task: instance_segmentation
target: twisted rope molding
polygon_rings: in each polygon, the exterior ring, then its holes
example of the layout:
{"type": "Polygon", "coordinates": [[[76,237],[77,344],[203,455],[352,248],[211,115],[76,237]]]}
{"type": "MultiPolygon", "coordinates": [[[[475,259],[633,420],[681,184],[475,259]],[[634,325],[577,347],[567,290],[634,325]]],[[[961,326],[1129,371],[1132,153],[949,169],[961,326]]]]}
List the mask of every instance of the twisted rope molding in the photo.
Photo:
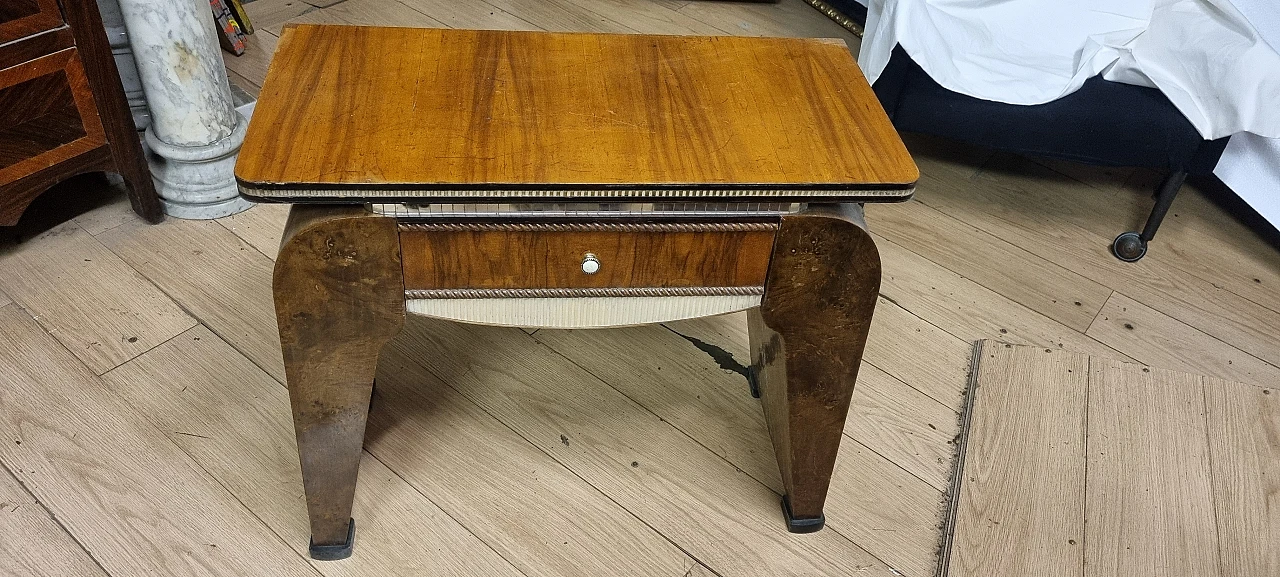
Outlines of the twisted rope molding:
{"type": "Polygon", "coordinates": [[[778,224],[774,222],[704,222],[636,223],[614,222],[589,222],[585,223],[399,223],[399,230],[432,232],[453,231],[551,232],[714,232],[769,231],[777,230],[778,224]]]}
{"type": "Polygon", "coordinates": [[[496,298],[573,298],[596,297],[659,297],[682,296],[751,296],[764,294],[764,286],[731,286],[729,287],[617,287],[595,288],[531,288],[509,289],[411,289],[405,291],[406,298],[411,300],[424,299],[473,299],[496,298]]]}

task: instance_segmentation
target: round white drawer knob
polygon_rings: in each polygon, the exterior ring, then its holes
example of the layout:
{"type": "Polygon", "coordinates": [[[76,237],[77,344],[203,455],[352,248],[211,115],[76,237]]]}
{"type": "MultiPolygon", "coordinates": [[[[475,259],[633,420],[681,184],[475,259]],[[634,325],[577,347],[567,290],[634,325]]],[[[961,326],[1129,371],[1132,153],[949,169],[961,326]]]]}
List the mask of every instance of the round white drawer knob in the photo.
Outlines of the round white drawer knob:
{"type": "Polygon", "coordinates": [[[597,273],[601,266],[599,261],[594,253],[586,253],[583,258],[581,268],[584,273],[588,275],[597,273]]]}

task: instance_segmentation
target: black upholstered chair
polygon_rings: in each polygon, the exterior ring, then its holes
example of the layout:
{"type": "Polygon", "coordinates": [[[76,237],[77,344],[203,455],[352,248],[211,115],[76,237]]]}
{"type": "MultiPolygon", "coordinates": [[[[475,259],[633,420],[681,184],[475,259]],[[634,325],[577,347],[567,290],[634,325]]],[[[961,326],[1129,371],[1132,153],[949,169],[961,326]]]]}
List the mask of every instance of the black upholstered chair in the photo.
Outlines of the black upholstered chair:
{"type": "MultiPolygon", "coordinates": [[[[872,87],[892,121],[900,131],[926,133],[1000,150],[1105,166],[1149,167],[1167,173],[1155,192],[1155,205],[1142,231],[1121,233],[1113,242],[1112,251],[1119,259],[1132,262],[1143,257],[1150,242],[1188,174],[1210,174],[1226,146],[1227,138],[1210,141],[1203,139],[1191,124],[1159,90],[1090,78],[1077,92],[1045,104],[1028,106],[1007,104],[975,98],[947,90],[934,81],[900,46],[872,87]]],[[[865,22],[866,10],[853,0],[826,0],[829,5],[856,21],[865,22]]]]}

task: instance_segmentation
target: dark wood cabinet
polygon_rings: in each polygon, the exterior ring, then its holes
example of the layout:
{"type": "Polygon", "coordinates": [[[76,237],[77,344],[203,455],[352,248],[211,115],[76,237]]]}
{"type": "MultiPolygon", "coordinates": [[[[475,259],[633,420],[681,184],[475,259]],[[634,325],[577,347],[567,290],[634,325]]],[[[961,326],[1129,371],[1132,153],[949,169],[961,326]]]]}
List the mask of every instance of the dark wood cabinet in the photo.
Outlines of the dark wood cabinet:
{"type": "Polygon", "coordinates": [[[62,15],[56,0],[5,0],[0,6],[0,44],[2,44],[57,28],[63,24],[62,15]]]}
{"type": "Polygon", "coordinates": [[[76,174],[99,171],[115,172],[124,178],[135,211],[149,221],[158,222],[163,215],[94,0],[4,0],[0,7],[0,226],[14,225],[31,201],[56,182],[76,174]]]}

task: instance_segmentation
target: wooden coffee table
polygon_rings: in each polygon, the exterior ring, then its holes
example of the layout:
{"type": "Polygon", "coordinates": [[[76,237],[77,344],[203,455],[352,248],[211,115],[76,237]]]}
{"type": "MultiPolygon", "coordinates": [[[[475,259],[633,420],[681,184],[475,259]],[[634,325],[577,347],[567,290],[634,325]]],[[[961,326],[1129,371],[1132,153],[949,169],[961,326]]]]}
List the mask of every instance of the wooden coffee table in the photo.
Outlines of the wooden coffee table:
{"type": "Polygon", "coordinates": [[[750,309],[753,388],[761,398],[786,489],[782,502],[788,530],[805,533],[823,527],[823,507],[878,291],[881,264],[862,217],[861,203],[908,199],[919,173],[843,42],[829,40],[538,33],[307,25],[283,31],[235,169],[244,195],[262,201],[294,203],[275,268],[275,300],[312,532],[311,557],[332,560],[350,555],[355,530],[351,512],[371,391],[380,350],[403,326],[406,312],[474,323],[564,328],[634,325],[750,309]]]}

